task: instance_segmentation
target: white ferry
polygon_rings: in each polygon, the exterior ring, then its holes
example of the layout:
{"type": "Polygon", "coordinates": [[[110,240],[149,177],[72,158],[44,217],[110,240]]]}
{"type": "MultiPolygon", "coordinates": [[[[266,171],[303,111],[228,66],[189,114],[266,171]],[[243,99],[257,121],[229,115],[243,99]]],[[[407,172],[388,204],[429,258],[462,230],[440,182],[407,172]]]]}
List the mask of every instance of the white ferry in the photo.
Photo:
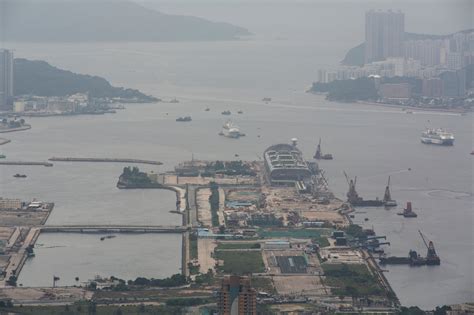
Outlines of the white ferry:
{"type": "Polygon", "coordinates": [[[422,133],[421,138],[421,142],[427,144],[448,145],[453,145],[455,139],[453,134],[442,129],[427,129],[422,133]]]}
{"type": "Polygon", "coordinates": [[[239,128],[237,127],[239,126],[234,125],[231,120],[229,120],[225,122],[222,128],[222,131],[218,134],[220,135],[231,138],[238,138],[242,136],[245,136],[245,134],[241,133],[239,128]]]}

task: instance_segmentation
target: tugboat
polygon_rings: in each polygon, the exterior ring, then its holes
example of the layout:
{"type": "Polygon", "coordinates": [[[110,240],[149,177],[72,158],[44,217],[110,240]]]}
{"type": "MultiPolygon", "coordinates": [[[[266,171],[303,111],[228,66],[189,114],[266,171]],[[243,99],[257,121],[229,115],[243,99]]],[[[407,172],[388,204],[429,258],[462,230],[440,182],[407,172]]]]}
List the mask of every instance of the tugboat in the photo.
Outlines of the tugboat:
{"type": "Polygon", "coordinates": [[[422,133],[421,138],[421,142],[425,144],[429,144],[446,145],[450,146],[454,145],[454,141],[455,139],[453,134],[444,130],[440,128],[438,129],[427,129],[422,133]]]}
{"type": "Polygon", "coordinates": [[[18,178],[25,178],[28,176],[24,174],[20,174],[18,173],[14,175],[13,176],[13,177],[18,178]]]}
{"type": "Polygon", "coordinates": [[[178,122],[188,122],[192,121],[192,118],[189,116],[185,116],[183,117],[179,117],[175,120],[178,122]]]}
{"type": "Polygon", "coordinates": [[[225,111],[224,111],[220,114],[225,115],[231,115],[231,111],[227,110],[225,111]]]}
{"type": "Polygon", "coordinates": [[[412,203],[408,201],[406,207],[403,212],[398,213],[398,215],[401,215],[407,218],[413,217],[417,217],[417,215],[412,209],[412,203]]]}
{"type": "Polygon", "coordinates": [[[384,206],[388,208],[389,207],[393,207],[397,206],[397,205],[396,201],[391,198],[390,187],[390,176],[389,176],[387,185],[386,187],[383,202],[384,200],[384,206]]]}
{"type": "Polygon", "coordinates": [[[333,158],[332,154],[323,154],[321,148],[321,139],[320,137],[319,142],[317,146],[317,149],[313,158],[319,160],[332,160],[333,158]]]}

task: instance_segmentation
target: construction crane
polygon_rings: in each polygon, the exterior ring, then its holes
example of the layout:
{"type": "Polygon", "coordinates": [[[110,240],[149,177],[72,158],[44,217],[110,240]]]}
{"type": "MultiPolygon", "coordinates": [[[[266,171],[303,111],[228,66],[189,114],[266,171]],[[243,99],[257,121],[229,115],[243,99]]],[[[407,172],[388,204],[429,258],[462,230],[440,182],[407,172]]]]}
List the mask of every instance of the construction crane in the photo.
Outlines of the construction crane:
{"type": "Polygon", "coordinates": [[[350,179],[345,171],[343,171],[344,174],[347,182],[349,186],[349,190],[347,194],[348,201],[351,203],[357,202],[360,199],[356,191],[356,187],[357,175],[354,180],[350,179]]]}
{"type": "Polygon", "coordinates": [[[420,230],[418,230],[419,233],[424,243],[427,248],[426,264],[429,265],[440,265],[440,259],[435,250],[435,248],[433,242],[430,240],[426,241],[424,236],[420,230]]]}

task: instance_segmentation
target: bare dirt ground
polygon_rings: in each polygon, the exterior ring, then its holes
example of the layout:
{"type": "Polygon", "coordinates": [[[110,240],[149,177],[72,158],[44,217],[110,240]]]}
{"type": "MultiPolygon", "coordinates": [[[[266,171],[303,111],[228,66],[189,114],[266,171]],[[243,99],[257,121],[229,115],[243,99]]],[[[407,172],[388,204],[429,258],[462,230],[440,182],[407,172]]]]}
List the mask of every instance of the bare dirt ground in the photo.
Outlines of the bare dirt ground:
{"type": "Polygon", "coordinates": [[[183,177],[172,174],[165,174],[164,177],[164,184],[171,185],[183,185],[187,184],[196,185],[209,185],[209,183],[213,181],[219,184],[223,184],[230,185],[228,184],[241,185],[253,185],[257,183],[257,177],[240,176],[218,177],[183,177]]]}
{"type": "Polygon", "coordinates": [[[312,275],[303,274],[305,275],[278,276],[274,276],[273,279],[275,287],[278,293],[282,295],[298,295],[303,294],[307,296],[322,296],[327,294],[324,286],[321,282],[320,276],[312,275]]]}
{"type": "Polygon", "coordinates": [[[198,261],[200,265],[200,272],[205,273],[210,269],[214,270],[215,262],[214,258],[211,257],[211,253],[213,253],[214,249],[217,245],[214,239],[200,238],[198,240],[198,261]]]}
{"type": "Polygon", "coordinates": [[[301,216],[305,217],[307,220],[312,221],[326,221],[331,222],[337,224],[349,224],[348,220],[342,215],[338,212],[337,211],[319,210],[315,210],[311,211],[303,211],[301,212],[301,216]]]}
{"type": "Polygon", "coordinates": [[[0,221],[3,226],[28,226],[41,225],[48,215],[48,211],[26,211],[14,210],[8,211],[3,209],[0,213],[0,221]]]}
{"type": "Polygon", "coordinates": [[[360,251],[346,248],[334,247],[327,247],[320,250],[321,257],[328,258],[327,263],[332,263],[365,264],[365,260],[360,251]]]}
{"type": "Polygon", "coordinates": [[[212,217],[209,200],[209,196],[211,195],[211,192],[209,188],[203,188],[198,190],[196,194],[197,196],[198,219],[199,223],[200,221],[203,226],[209,227],[212,227],[212,217]]]}
{"type": "Polygon", "coordinates": [[[12,299],[16,303],[36,302],[49,301],[49,300],[57,302],[64,301],[76,301],[84,299],[88,299],[92,297],[92,292],[89,292],[81,288],[67,287],[69,288],[17,288],[19,287],[11,288],[6,288],[0,289],[0,297],[8,298],[12,299]]]}

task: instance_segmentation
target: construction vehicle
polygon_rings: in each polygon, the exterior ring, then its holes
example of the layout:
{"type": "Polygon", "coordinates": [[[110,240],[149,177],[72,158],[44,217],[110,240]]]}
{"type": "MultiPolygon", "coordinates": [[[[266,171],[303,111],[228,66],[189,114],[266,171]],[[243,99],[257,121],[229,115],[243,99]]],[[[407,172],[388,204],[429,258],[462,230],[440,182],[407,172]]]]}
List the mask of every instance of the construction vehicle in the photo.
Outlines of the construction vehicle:
{"type": "Polygon", "coordinates": [[[386,187],[383,200],[385,208],[386,207],[393,207],[397,206],[397,205],[396,201],[391,198],[390,187],[390,175],[388,178],[388,182],[386,187]]]}
{"type": "Polygon", "coordinates": [[[347,200],[352,206],[369,207],[379,207],[384,205],[384,201],[378,199],[378,198],[374,200],[365,200],[361,197],[359,197],[358,192],[357,194],[356,187],[357,177],[354,178],[354,180],[350,179],[349,178],[345,171],[342,173],[344,173],[346,180],[349,186],[349,190],[347,194],[347,200]]]}
{"type": "Polygon", "coordinates": [[[435,250],[435,248],[433,243],[430,239],[428,243],[427,243],[424,236],[420,230],[419,229],[419,233],[424,243],[427,248],[426,265],[440,265],[440,259],[435,250]]]}

